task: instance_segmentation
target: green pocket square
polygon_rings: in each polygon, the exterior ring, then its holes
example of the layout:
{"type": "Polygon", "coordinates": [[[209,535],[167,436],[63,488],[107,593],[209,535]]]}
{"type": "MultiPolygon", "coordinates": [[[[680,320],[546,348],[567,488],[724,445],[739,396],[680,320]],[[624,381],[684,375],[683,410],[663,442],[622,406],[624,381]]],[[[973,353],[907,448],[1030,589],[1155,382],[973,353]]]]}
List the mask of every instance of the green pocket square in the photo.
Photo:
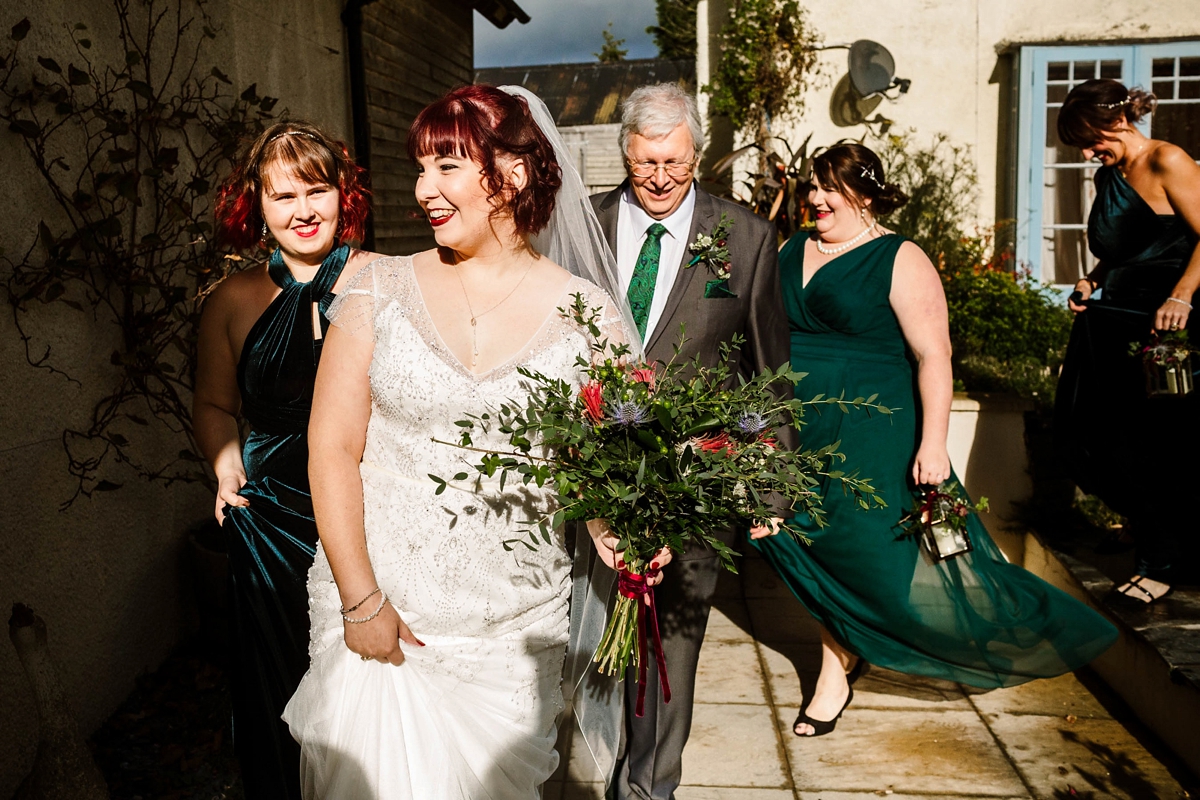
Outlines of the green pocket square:
{"type": "Polygon", "coordinates": [[[722,298],[735,298],[738,296],[730,290],[728,279],[714,280],[706,281],[704,293],[705,299],[722,298]]]}

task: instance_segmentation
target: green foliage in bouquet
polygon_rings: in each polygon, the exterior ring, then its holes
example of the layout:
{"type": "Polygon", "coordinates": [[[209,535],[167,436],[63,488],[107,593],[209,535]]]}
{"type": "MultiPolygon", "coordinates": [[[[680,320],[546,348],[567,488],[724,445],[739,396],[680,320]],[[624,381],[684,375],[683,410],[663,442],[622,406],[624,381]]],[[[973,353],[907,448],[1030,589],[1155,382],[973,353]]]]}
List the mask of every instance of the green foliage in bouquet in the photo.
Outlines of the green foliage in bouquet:
{"type": "Polygon", "coordinates": [[[1129,352],[1131,356],[1140,357],[1146,363],[1161,366],[1173,366],[1183,363],[1195,349],[1189,339],[1188,330],[1177,330],[1175,331],[1153,331],[1148,342],[1135,341],[1130,343],[1129,352]]]}
{"type": "MultiPolygon", "coordinates": [[[[673,360],[659,369],[627,363],[630,349],[604,339],[598,325],[600,309],[587,307],[581,294],[570,308],[559,310],[591,333],[593,358],[577,361],[585,385],[577,390],[574,384],[522,368],[530,386],[529,397],[456,423],[464,429],[459,442],[442,442],[482,453],[473,469],[490,478],[498,475],[501,489],[510,479],[554,488],[559,507],[545,518],[529,521],[522,538],[506,541],[503,546],[535,548],[551,541],[550,530],[567,521],[605,520],[615,535],[629,573],[642,577],[653,554],[666,547],[679,554],[693,541],[710,545],[727,569],[735,572],[734,553],[715,534],[780,516],[779,504],[823,524],[819,487],[826,480],[852,495],[863,508],[885,505],[868,480],[835,468],[845,460],[835,441],[817,450],[794,451],[776,446],[775,433],[783,425],[802,425],[805,408],[833,407],[847,414],[853,409],[891,413],[874,398],[815,397],[807,401],[791,399],[793,383],[804,377],[786,365],[746,380],[724,364],[713,368],[673,360]],[[510,449],[503,452],[474,447],[473,434],[494,430],[507,436],[510,449]]],[[[631,660],[638,661],[636,605],[622,595],[597,658],[607,670],[621,674],[631,660]]],[[[721,348],[726,362],[743,341],[737,337],[721,348]]],[[[431,475],[441,493],[448,481],[431,475]]],[[[468,473],[460,473],[451,480],[466,480],[468,473]]]]}

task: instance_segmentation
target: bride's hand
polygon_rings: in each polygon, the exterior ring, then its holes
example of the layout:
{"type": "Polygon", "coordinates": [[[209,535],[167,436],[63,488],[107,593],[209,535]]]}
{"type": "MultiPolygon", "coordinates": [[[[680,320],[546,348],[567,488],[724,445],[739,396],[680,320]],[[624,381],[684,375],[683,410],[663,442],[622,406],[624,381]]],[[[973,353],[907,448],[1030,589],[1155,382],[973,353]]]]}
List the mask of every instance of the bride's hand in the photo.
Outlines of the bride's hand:
{"type": "MultiPolygon", "coordinates": [[[[606,565],[616,571],[624,571],[627,567],[622,557],[624,552],[616,549],[619,539],[612,531],[605,520],[588,520],[587,527],[599,556],[606,565]]],[[[653,573],[647,575],[647,584],[652,587],[658,585],[664,579],[660,570],[672,561],[672,554],[669,548],[662,548],[650,559],[649,568],[653,573]]]]}
{"type": "Polygon", "coordinates": [[[936,487],[951,477],[951,466],[949,456],[945,446],[929,445],[922,443],[915,458],[911,474],[916,485],[930,485],[936,487]]]}
{"type": "Polygon", "coordinates": [[[377,617],[369,622],[355,624],[347,622],[343,623],[346,646],[365,661],[372,660],[389,663],[398,666],[404,662],[405,656],[399,645],[401,640],[411,645],[422,647],[426,645],[415,637],[392,605],[386,601],[377,617]]]}

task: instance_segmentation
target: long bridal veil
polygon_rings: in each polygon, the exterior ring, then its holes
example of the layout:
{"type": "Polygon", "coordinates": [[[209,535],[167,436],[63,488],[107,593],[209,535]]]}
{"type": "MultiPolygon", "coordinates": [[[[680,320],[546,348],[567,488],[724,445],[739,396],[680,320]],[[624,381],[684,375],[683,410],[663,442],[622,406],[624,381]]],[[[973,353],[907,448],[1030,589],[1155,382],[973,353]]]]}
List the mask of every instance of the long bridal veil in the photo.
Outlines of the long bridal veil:
{"type": "MultiPolygon", "coordinates": [[[[620,736],[624,693],[616,680],[600,675],[592,661],[606,623],[608,602],[613,595],[616,573],[600,562],[581,523],[574,556],[569,643],[565,661],[563,689],[566,714],[573,713],[596,766],[607,782],[612,779],[620,736]]],[[[642,348],[614,258],[590,202],[584,184],[544,102],[529,90],[518,86],[500,86],[501,90],[524,99],[534,120],[553,147],[563,178],[549,225],[537,239],[534,246],[555,263],[603,288],[619,307],[634,359],[642,358],[642,348]]]]}

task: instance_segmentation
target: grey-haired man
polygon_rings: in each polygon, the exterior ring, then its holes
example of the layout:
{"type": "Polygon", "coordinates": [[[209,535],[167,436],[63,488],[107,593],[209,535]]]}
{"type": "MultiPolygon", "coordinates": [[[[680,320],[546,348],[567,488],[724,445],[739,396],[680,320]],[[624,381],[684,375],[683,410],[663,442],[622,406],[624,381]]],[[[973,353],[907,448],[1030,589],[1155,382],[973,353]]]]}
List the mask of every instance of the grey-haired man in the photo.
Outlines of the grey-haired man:
{"type": "MultiPolygon", "coordinates": [[[[686,325],[685,361],[697,357],[709,367],[719,362],[721,344],[739,333],[746,339],[737,357],[739,371],[747,377],[765,368],[775,369],[789,360],[789,341],[778,272],[776,232],[771,224],[742,207],[710,195],[695,184],[694,174],[703,146],[703,131],[694,99],[677,84],[659,84],[636,89],[622,105],[621,145],[629,177],[616,190],[590,198],[613,252],[650,362],[671,360],[682,322],[686,325]],[[702,263],[688,268],[690,242],[714,229],[724,213],[733,222],[727,237],[731,268],[724,286],[702,263]]],[[[619,761],[609,794],[621,800],[670,800],[682,779],[682,752],[690,731],[696,667],[720,567],[711,549],[694,547],[667,567],[656,595],[672,700],[664,704],[656,671],[650,668],[644,717],[634,715],[637,688],[636,669],[626,676],[624,755],[619,761]]],[[[731,544],[736,532],[727,530],[721,538],[731,544]]],[[[766,528],[754,530],[756,536],[770,533],[766,528]]],[[[784,444],[795,444],[786,430],[784,444]]]]}

